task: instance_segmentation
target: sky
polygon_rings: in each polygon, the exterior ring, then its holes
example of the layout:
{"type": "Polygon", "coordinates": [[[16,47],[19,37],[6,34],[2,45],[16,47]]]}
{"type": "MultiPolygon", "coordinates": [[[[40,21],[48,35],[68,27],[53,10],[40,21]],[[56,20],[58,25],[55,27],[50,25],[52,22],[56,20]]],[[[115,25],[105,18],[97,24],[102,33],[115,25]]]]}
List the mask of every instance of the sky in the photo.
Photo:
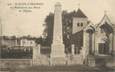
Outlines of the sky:
{"type": "Polygon", "coordinates": [[[76,10],[79,8],[84,12],[90,21],[94,24],[98,24],[101,20],[104,15],[105,10],[110,19],[113,24],[115,24],[115,13],[114,15],[115,11],[115,0],[0,0],[0,22],[2,25],[3,36],[4,35],[6,35],[10,36],[14,35],[18,36],[29,35],[38,37],[42,35],[44,27],[43,24],[45,24],[44,20],[46,17],[50,12],[54,12],[54,4],[55,6],[56,2],[60,2],[62,6],[62,10],[68,10],[66,11],[70,12],[74,10],[78,11],[76,10]],[[15,6],[14,5],[14,3],[29,3],[27,2],[32,3],[32,2],[35,3],[43,3],[41,4],[39,9],[33,9],[32,12],[19,12],[19,9],[13,9],[9,8],[12,7],[9,5],[7,4],[12,3],[13,5],[11,6],[15,6]]]}

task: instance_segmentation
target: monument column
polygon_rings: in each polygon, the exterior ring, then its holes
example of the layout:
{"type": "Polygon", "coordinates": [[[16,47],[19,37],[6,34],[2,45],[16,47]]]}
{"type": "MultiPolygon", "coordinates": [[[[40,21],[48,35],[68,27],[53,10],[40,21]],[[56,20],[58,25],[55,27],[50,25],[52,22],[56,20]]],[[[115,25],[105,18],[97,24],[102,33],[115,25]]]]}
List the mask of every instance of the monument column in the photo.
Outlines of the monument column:
{"type": "Polygon", "coordinates": [[[61,9],[61,5],[58,1],[58,4],[57,2],[55,6],[54,17],[54,25],[53,38],[53,42],[51,50],[51,59],[50,57],[51,60],[50,61],[51,65],[58,65],[65,64],[66,63],[65,56],[65,52],[64,54],[65,50],[63,42],[62,29],[62,14],[61,9]]]}

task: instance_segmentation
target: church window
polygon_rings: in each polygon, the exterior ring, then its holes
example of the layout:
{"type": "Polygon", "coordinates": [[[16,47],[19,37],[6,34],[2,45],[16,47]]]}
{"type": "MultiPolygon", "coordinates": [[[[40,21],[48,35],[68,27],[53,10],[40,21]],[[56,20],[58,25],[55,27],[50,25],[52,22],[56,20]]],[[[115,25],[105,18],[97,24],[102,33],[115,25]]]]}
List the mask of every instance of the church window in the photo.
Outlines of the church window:
{"type": "Polygon", "coordinates": [[[77,26],[80,26],[80,23],[77,23],[77,26]]]}
{"type": "Polygon", "coordinates": [[[81,26],[83,26],[83,23],[81,23],[81,26]]]}

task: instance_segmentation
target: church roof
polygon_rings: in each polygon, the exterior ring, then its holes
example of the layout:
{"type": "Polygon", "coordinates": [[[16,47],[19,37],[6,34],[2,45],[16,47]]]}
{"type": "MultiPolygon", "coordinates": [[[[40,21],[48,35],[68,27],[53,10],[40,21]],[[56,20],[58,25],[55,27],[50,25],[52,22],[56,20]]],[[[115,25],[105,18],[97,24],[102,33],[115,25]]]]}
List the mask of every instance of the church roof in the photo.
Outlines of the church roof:
{"type": "Polygon", "coordinates": [[[107,14],[104,14],[103,18],[101,20],[97,25],[96,28],[101,26],[102,25],[106,23],[112,26],[113,25],[107,14]]]}
{"type": "Polygon", "coordinates": [[[83,18],[87,18],[87,16],[83,13],[81,9],[79,8],[76,13],[74,10],[74,16],[73,14],[74,17],[83,18]]]}

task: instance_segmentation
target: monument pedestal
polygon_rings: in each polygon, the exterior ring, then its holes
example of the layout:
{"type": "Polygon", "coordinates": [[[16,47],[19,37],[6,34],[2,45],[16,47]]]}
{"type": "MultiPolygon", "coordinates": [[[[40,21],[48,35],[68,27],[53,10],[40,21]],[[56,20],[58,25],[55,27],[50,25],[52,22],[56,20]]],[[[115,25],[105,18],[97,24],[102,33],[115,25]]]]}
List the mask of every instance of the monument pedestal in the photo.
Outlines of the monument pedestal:
{"type": "Polygon", "coordinates": [[[64,52],[64,45],[62,44],[56,43],[58,44],[52,44],[52,50],[51,54],[50,63],[52,65],[62,65],[66,64],[66,56],[64,52]]]}
{"type": "Polygon", "coordinates": [[[36,58],[38,59],[33,59],[32,65],[33,64],[34,66],[38,65],[41,65],[41,61],[40,58],[36,58]]]}
{"type": "Polygon", "coordinates": [[[52,57],[50,61],[50,65],[53,65],[51,66],[56,65],[65,65],[66,63],[66,58],[64,57],[52,57]]]}
{"type": "Polygon", "coordinates": [[[62,65],[66,64],[65,51],[65,50],[63,42],[63,38],[62,27],[62,16],[61,5],[58,1],[58,3],[56,3],[54,13],[54,25],[53,38],[53,43],[51,49],[51,53],[50,57],[51,55],[50,60],[50,64],[53,65],[62,65]]]}

